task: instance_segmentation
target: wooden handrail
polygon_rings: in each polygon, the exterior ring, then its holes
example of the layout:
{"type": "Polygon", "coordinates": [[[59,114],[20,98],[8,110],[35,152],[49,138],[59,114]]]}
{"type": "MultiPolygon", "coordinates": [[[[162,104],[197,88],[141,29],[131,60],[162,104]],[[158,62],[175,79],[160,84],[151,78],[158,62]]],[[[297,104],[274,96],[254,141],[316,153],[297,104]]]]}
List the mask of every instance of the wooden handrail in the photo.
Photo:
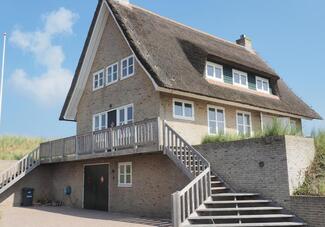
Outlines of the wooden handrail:
{"type": "Polygon", "coordinates": [[[85,154],[91,154],[107,152],[115,152],[119,150],[131,148],[136,148],[140,146],[152,145],[157,144],[157,150],[159,146],[159,117],[142,121],[136,122],[102,130],[78,135],[48,142],[40,144],[40,155],[42,161],[47,160],[52,161],[60,158],[64,158],[72,156],[78,157],[85,154]]]}
{"type": "Polygon", "coordinates": [[[163,139],[164,153],[174,161],[177,166],[183,170],[183,171],[192,181],[181,190],[176,192],[172,195],[173,207],[173,225],[176,227],[186,224],[187,220],[196,210],[200,206],[211,196],[210,163],[194,148],[164,121],[163,126],[163,139]]]}

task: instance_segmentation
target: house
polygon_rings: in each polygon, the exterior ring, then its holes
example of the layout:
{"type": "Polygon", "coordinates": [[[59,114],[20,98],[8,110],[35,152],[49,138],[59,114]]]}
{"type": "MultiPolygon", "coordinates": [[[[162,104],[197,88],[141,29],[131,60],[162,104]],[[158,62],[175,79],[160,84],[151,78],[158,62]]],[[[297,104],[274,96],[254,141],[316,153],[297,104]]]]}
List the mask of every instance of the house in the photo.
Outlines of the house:
{"type": "MultiPolygon", "coordinates": [[[[75,136],[45,143],[2,175],[0,194],[3,202],[16,190],[28,185],[35,189],[35,199],[53,199],[75,207],[122,212],[161,217],[172,217],[174,226],[224,226],[227,222],[231,226],[300,226],[304,224],[291,215],[271,212],[281,208],[272,206],[271,201],[259,199],[255,193],[235,193],[212,171],[209,160],[192,146],[200,144],[206,134],[243,134],[250,136],[266,127],[277,117],[285,126],[302,130],[302,119],[321,119],[319,115],[292,92],[278,75],[253,49],[251,40],[243,34],[234,44],[163,17],[133,5],[126,0],[100,0],[97,7],[73,80],[60,116],[60,120],[77,121],[77,132],[75,136]],[[195,215],[204,206],[208,215],[195,215]],[[208,214],[221,211],[222,218],[208,214]],[[252,216],[240,213],[240,209],[248,211],[252,216]],[[250,205],[242,209],[241,203],[250,205]],[[170,204],[171,194],[174,200],[170,204]]],[[[15,196],[13,204],[20,199],[15,196]]]]}

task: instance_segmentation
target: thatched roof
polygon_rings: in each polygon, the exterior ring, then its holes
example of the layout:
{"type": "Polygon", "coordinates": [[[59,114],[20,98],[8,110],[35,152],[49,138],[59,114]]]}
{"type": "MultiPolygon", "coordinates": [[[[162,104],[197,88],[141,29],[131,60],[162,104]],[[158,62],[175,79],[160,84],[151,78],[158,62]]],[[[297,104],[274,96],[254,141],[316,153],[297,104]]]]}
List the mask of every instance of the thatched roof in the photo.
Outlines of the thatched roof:
{"type": "MultiPolygon", "coordinates": [[[[126,5],[120,4],[113,0],[105,0],[111,9],[117,21],[135,54],[152,77],[158,86],[162,87],[220,99],[278,111],[313,119],[320,119],[321,117],[290,90],[271,67],[269,67],[261,57],[253,51],[249,50],[244,47],[196,30],[165,18],[148,11],[132,5],[126,5]],[[233,89],[226,86],[221,86],[209,83],[204,77],[204,72],[206,60],[212,58],[217,61],[254,74],[269,78],[274,85],[276,93],[280,99],[271,98],[248,92],[233,89]]],[[[69,94],[73,92],[74,86],[72,83],[69,94]]],[[[61,119],[65,111],[65,106],[62,111],[61,119]]],[[[68,94],[66,104],[70,99],[68,94]]],[[[75,77],[78,77],[77,72],[75,77]]]]}

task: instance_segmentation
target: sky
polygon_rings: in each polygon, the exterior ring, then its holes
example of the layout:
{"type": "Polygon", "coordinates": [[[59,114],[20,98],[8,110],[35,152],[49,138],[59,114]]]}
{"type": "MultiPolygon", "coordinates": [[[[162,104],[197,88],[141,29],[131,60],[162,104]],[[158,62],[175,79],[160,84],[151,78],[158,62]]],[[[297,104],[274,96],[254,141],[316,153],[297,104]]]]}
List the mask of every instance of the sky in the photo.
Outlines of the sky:
{"type": "MultiPolygon", "coordinates": [[[[77,127],[74,122],[59,121],[59,115],[80,55],[97,2],[97,0],[52,0],[48,1],[38,0],[19,1],[1,0],[0,11],[0,33],[8,33],[3,102],[3,111],[0,126],[0,135],[12,135],[39,136],[47,138],[56,138],[74,135],[77,127]]],[[[134,4],[203,31],[234,42],[241,34],[245,34],[251,38],[255,49],[287,83],[294,92],[317,111],[321,116],[325,117],[325,72],[322,68],[325,64],[325,0],[274,0],[270,1],[250,0],[245,1],[229,0],[129,0],[134,4]]],[[[304,128],[307,133],[314,129],[320,129],[325,128],[325,121],[304,121],[304,128]]],[[[2,52],[2,39],[0,47],[2,52]]]]}

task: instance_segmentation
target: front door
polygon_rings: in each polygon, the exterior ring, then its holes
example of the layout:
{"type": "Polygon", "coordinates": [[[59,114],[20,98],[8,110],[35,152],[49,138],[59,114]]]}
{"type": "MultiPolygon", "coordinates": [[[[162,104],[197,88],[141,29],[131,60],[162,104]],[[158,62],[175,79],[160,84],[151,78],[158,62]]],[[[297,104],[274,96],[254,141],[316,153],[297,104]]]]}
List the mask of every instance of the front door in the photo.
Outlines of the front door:
{"type": "Polygon", "coordinates": [[[90,209],[108,211],[108,176],[109,168],[108,164],[102,164],[100,165],[93,165],[85,166],[84,173],[84,209],[90,209]]]}

